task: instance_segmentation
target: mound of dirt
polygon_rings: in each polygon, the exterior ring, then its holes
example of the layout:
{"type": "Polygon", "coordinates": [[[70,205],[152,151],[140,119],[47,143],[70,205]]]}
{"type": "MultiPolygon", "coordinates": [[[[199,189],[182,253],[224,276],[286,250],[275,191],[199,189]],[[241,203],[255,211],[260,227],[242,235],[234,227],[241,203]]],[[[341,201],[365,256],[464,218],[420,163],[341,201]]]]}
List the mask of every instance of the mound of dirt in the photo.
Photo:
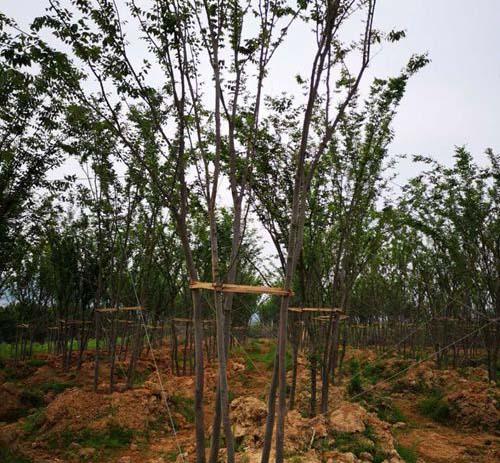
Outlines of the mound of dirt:
{"type": "Polygon", "coordinates": [[[0,386],[0,422],[4,421],[9,422],[14,420],[18,418],[19,410],[23,408],[20,396],[20,390],[15,384],[7,382],[0,386]]]}
{"type": "MultiPolygon", "coordinates": [[[[149,389],[144,388],[129,390],[122,393],[117,392],[106,395],[74,388],[67,390],[56,397],[47,407],[45,413],[45,421],[41,431],[53,433],[58,433],[68,429],[75,432],[86,428],[91,429],[103,429],[113,423],[118,423],[121,427],[139,431],[145,431],[152,422],[163,416],[166,410],[163,401],[149,389]]],[[[182,426],[186,424],[182,415],[174,414],[178,424],[182,426]]]]}
{"type": "Polygon", "coordinates": [[[73,388],[65,391],[57,396],[47,407],[45,413],[45,422],[41,431],[61,432],[67,429],[74,431],[78,431],[85,428],[110,412],[110,407],[111,397],[83,390],[77,388],[73,388]]]}
{"type": "Polygon", "coordinates": [[[487,383],[465,380],[463,387],[446,395],[446,399],[450,407],[451,416],[454,421],[467,427],[493,431],[500,429],[500,414],[499,405],[493,389],[487,383]]]}
{"type": "Polygon", "coordinates": [[[368,418],[368,413],[364,408],[357,404],[347,402],[343,402],[339,407],[330,413],[329,418],[329,423],[332,429],[338,432],[348,432],[346,433],[364,432],[366,428],[365,423],[368,418]]]}
{"type": "Polygon", "coordinates": [[[267,414],[267,408],[264,402],[252,396],[234,398],[230,405],[231,415],[234,428],[234,435],[236,439],[242,439],[246,447],[255,448],[262,444],[263,434],[263,427],[265,423],[267,414]]]}
{"type": "MultiPolygon", "coordinates": [[[[342,433],[357,434],[365,433],[365,431],[369,431],[373,436],[377,444],[381,451],[390,456],[390,463],[403,463],[395,449],[395,443],[391,431],[391,425],[388,423],[379,419],[375,414],[369,412],[359,404],[347,402],[343,402],[339,407],[331,412],[328,418],[328,425],[334,431],[342,433]]],[[[348,461],[350,456],[344,456],[347,460],[337,460],[340,461],[348,461]]]]}
{"type": "Polygon", "coordinates": [[[315,440],[327,437],[328,433],[326,420],[321,414],[313,418],[303,418],[298,411],[293,410],[288,412],[286,419],[285,433],[286,437],[285,444],[285,452],[300,452],[307,451],[313,444],[315,440]]]}
{"type": "MultiPolygon", "coordinates": [[[[255,449],[260,447],[263,442],[267,412],[267,406],[263,401],[251,396],[239,397],[231,401],[231,416],[234,428],[234,435],[247,449],[255,449]]],[[[303,418],[297,411],[293,410],[288,412],[286,419],[286,435],[285,452],[302,452],[308,450],[312,445],[315,439],[326,437],[327,433],[326,421],[321,415],[311,419],[303,418]]]]}

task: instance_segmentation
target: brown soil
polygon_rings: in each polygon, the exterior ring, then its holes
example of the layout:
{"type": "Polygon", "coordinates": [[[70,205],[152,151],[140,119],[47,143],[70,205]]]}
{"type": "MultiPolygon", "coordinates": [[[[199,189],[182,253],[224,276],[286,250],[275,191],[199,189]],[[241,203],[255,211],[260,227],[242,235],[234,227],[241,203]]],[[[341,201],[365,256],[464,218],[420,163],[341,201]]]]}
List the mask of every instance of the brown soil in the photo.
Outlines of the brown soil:
{"type": "MultiPolygon", "coordinates": [[[[12,423],[0,424],[0,446],[6,446],[29,458],[35,463],[74,463],[78,462],[109,463],[147,463],[194,462],[194,427],[192,420],[193,377],[176,377],[171,374],[169,356],[164,349],[155,353],[165,389],[168,407],[164,406],[160,385],[151,360],[145,357],[140,360],[138,370],[145,378],[143,383],[130,390],[125,390],[124,384],[118,382],[115,393],[109,394],[107,382],[109,371],[104,363],[102,370],[102,382],[97,393],[92,392],[93,364],[90,352],[80,371],[62,372],[58,359],[46,356],[47,364],[30,372],[28,376],[15,384],[11,382],[0,384],[0,409],[13,414],[21,405],[21,390],[35,390],[51,382],[67,383],[72,386],[60,393],[48,392],[44,398],[46,406],[34,429],[26,430],[31,418],[22,418],[12,423]],[[83,430],[101,432],[114,425],[133,430],[132,440],[129,446],[103,452],[76,444],[76,438],[83,430]],[[66,434],[74,436],[75,442],[67,441],[65,446],[51,444],[55,437],[66,434]],[[176,435],[174,440],[170,417],[173,421],[176,435]],[[179,457],[179,447],[185,456],[179,457]]],[[[405,374],[398,382],[396,390],[391,385],[381,384],[379,392],[386,393],[410,420],[407,426],[393,426],[379,419],[371,408],[349,402],[346,388],[349,378],[347,372],[342,384],[331,387],[330,414],[326,417],[307,418],[295,410],[287,413],[287,461],[307,463],[367,462],[370,460],[335,448],[334,433],[348,434],[361,441],[369,429],[378,445],[387,456],[385,463],[403,463],[395,449],[397,443],[417,450],[421,463],[467,462],[490,463],[500,461],[500,438],[494,434],[498,424],[498,388],[489,384],[482,368],[469,371],[466,378],[452,370],[436,371],[432,363],[425,363],[405,374]],[[456,424],[452,427],[438,424],[420,415],[415,405],[421,397],[416,390],[423,384],[430,388],[441,387],[455,414],[456,424]]],[[[247,368],[247,359],[241,354],[234,354],[229,364],[229,382],[232,395],[231,412],[239,452],[237,461],[243,463],[259,462],[267,410],[266,401],[271,373],[266,364],[254,361],[254,368],[247,368]]],[[[205,426],[208,439],[212,422],[216,375],[216,364],[206,366],[205,387],[205,426]]],[[[309,374],[305,359],[300,359],[297,387],[297,409],[307,413],[309,402],[309,374]]],[[[349,351],[347,358],[359,358],[372,362],[377,359],[373,351],[349,351]]],[[[401,359],[388,359],[387,368],[396,368],[401,359]]],[[[263,342],[261,348],[264,353],[270,349],[269,343],[263,342]]]]}
{"type": "Polygon", "coordinates": [[[405,397],[395,398],[394,401],[410,421],[410,425],[396,432],[397,441],[406,447],[415,448],[420,456],[426,463],[495,463],[500,461],[500,438],[489,433],[468,431],[458,428],[442,425],[424,417],[417,411],[416,406],[417,401],[415,396],[408,395],[405,397]]]}

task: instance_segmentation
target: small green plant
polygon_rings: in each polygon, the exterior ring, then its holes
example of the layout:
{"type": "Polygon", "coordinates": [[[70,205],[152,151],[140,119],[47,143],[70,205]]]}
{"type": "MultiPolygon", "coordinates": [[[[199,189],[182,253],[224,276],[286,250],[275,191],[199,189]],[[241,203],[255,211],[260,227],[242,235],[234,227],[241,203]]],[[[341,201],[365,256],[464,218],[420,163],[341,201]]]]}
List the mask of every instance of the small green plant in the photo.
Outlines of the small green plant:
{"type": "Polygon", "coordinates": [[[26,434],[31,435],[37,430],[38,430],[45,420],[45,410],[41,408],[37,410],[32,414],[27,416],[25,421],[22,426],[23,430],[26,434]]]}
{"type": "Polygon", "coordinates": [[[25,407],[34,408],[40,408],[44,403],[42,391],[34,389],[26,389],[21,392],[20,397],[21,402],[25,407]]]}
{"type": "Polygon", "coordinates": [[[360,370],[360,365],[359,361],[355,358],[351,358],[348,363],[348,368],[351,374],[352,375],[356,375],[360,370]]]}
{"type": "Polygon", "coordinates": [[[348,389],[347,387],[348,392],[351,396],[354,395],[361,393],[363,390],[362,380],[359,374],[357,374],[351,378],[348,385],[348,389]]]}
{"type": "Polygon", "coordinates": [[[27,361],[27,365],[31,367],[35,367],[36,368],[46,365],[47,363],[45,360],[39,359],[34,358],[27,361]]]}
{"type": "Polygon", "coordinates": [[[193,399],[184,396],[178,395],[174,395],[169,399],[173,406],[174,410],[181,414],[188,422],[193,423],[195,419],[194,408],[194,403],[193,399]]]}
{"type": "Polygon", "coordinates": [[[250,372],[255,371],[255,367],[254,362],[250,359],[252,358],[245,357],[245,371],[250,372]]]}
{"type": "Polygon", "coordinates": [[[8,448],[3,446],[0,446],[0,460],[1,462],[10,463],[32,463],[32,460],[19,454],[8,448]]]}
{"type": "Polygon", "coordinates": [[[385,367],[382,363],[378,362],[379,363],[367,363],[363,368],[363,377],[367,379],[371,384],[377,383],[383,376],[385,371],[385,367]]]}
{"type": "Polygon", "coordinates": [[[83,430],[78,437],[78,442],[85,447],[92,447],[98,449],[115,449],[124,447],[130,445],[133,436],[133,432],[131,429],[125,428],[117,424],[109,424],[107,428],[103,431],[99,431],[88,429],[83,430]]]}
{"type": "Polygon", "coordinates": [[[50,436],[48,443],[50,449],[63,448],[67,448],[73,441],[84,447],[91,447],[100,450],[110,450],[122,448],[130,445],[133,437],[133,430],[123,427],[118,424],[110,423],[105,429],[99,430],[86,428],[76,434],[68,430],[66,430],[58,434],[50,436]]]}
{"type": "Polygon", "coordinates": [[[374,404],[377,410],[378,417],[382,420],[393,424],[399,422],[405,422],[409,421],[402,411],[388,398],[384,397],[384,398],[375,399],[374,404]]]}
{"type": "Polygon", "coordinates": [[[342,452],[351,452],[359,457],[363,453],[371,453],[374,462],[379,463],[385,460],[387,456],[380,447],[377,441],[377,437],[371,428],[368,426],[363,433],[354,433],[338,432],[333,434],[334,440],[334,448],[342,452]]]}
{"type": "Polygon", "coordinates": [[[414,446],[410,447],[406,447],[400,444],[397,444],[395,448],[402,459],[407,463],[417,463],[418,459],[418,455],[416,450],[414,446]]]}
{"type": "Polygon", "coordinates": [[[60,382],[55,381],[51,381],[51,382],[44,383],[40,386],[40,390],[44,393],[50,392],[54,392],[56,394],[62,393],[65,390],[74,386],[74,384],[72,383],[60,382]]]}
{"type": "Polygon", "coordinates": [[[426,416],[437,422],[444,424],[448,423],[450,420],[450,409],[448,404],[443,398],[443,394],[439,391],[433,391],[429,396],[422,400],[418,402],[417,407],[419,411],[422,415],[426,416]]]}

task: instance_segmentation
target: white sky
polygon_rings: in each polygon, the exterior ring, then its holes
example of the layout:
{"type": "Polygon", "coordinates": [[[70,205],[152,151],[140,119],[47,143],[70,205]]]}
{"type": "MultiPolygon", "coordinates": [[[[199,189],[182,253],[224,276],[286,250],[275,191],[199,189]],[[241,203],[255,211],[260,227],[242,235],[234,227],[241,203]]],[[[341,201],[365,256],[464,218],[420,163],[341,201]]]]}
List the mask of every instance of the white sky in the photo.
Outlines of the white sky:
{"type": "MultiPolygon", "coordinates": [[[[484,148],[491,147],[496,152],[500,151],[500,0],[379,0],[375,18],[375,27],[388,31],[392,29],[406,29],[408,38],[395,45],[386,45],[375,57],[367,79],[368,83],[373,76],[383,77],[396,74],[414,53],[428,52],[432,62],[411,79],[394,124],[396,135],[389,151],[394,154],[416,154],[429,155],[445,163],[451,163],[454,145],[466,145],[476,159],[483,160],[484,148]]],[[[309,69],[312,53],[309,49],[310,38],[307,31],[299,29],[287,39],[288,43],[273,62],[273,77],[266,84],[270,93],[278,93],[283,90],[297,92],[294,75],[309,69]]],[[[0,10],[9,16],[14,17],[20,25],[26,27],[33,18],[43,13],[47,0],[0,0],[0,10]]],[[[398,183],[419,172],[419,167],[404,159],[399,166],[398,183]]],[[[123,4],[125,0],[119,0],[118,5],[123,4]]]]}
{"type": "MultiPolygon", "coordinates": [[[[453,146],[465,144],[476,157],[480,157],[487,146],[500,152],[500,0],[379,0],[375,18],[376,26],[384,30],[397,29],[407,29],[407,38],[397,45],[387,45],[375,56],[371,69],[371,75],[382,76],[395,74],[413,53],[428,51],[432,62],[411,80],[394,125],[396,136],[391,148],[392,153],[410,153],[430,155],[444,162],[451,162],[453,146]]],[[[306,30],[299,30],[288,38],[288,44],[273,63],[275,78],[266,84],[271,91],[296,90],[293,78],[296,73],[309,68],[311,53],[308,49],[309,38],[305,36],[306,30]]],[[[16,19],[22,26],[26,26],[36,16],[42,14],[47,4],[47,0],[0,0],[0,10],[16,19]]],[[[403,178],[414,174],[418,168],[404,161],[399,168],[403,178]]]]}

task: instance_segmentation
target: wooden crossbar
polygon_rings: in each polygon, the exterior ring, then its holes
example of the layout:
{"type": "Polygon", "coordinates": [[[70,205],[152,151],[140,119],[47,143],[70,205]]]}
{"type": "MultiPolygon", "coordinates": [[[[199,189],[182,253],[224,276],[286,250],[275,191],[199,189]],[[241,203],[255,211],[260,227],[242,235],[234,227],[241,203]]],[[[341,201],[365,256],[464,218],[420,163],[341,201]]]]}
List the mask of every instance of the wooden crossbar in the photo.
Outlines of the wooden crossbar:
{"type": "MultiPolygon", "coordinates": [[[[312,317],[316,320],[325,321],[330,321],[331,317],[326,315],[322,316],[312,317]]],[[[340,322],[349,318],[349,316],[341,314],[339,317],[340,322]]]]}
{"type": "Polygon", "coordinates": [[[96,312],[103,313],[123,312],[130,311],[141,311],[145,309],[141,306],[135,306],[133,307],[110,308],[100,308],[96,309],[96,312]]]}
{"type": "Polygon", "coordinates": [[[296,312],[318,312],[333,313],[331,312],[339,313],[343,313],[343,310],[339,308],[302,308],[293,307],[289,308],[289,311],[296,312]]]}
{"type": "Polygon", "coordinates": [[[217,287],[216,283],[196,281],[190,281],[189,287],[192,289],[200,289],[230,293],[253,294],[266,294],[280,296],[292,296],[294,293],[290,289],[290,291],[277,287],[255,286],[234,284],[224,283],[217,287]]]}

